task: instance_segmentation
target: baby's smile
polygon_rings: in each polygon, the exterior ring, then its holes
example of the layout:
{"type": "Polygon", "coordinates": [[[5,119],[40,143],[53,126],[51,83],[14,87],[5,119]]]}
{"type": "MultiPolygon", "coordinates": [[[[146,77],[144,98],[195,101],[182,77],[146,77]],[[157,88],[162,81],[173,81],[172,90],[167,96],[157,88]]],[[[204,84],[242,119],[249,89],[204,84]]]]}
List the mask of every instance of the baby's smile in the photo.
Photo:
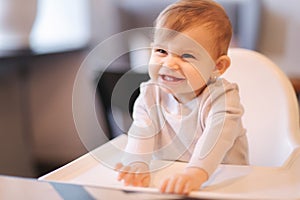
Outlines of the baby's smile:
{"type": "Polygon", "coordinates": [[[183,80],[184,80],[184,78],[180,78],[168,75],[161,75],[161,77],[164,81],[173,82],[177,82],[183,80]]]}
{"type": "Polygon", "coordinates": [[[176,83],[176,84],[181,82],[185,80],[185,78],[178,77],[172,76],[174,75],[160,74],[159,76],[162,81],[163,82],[168,83],[172,83],[172,84],[176,83]]]}

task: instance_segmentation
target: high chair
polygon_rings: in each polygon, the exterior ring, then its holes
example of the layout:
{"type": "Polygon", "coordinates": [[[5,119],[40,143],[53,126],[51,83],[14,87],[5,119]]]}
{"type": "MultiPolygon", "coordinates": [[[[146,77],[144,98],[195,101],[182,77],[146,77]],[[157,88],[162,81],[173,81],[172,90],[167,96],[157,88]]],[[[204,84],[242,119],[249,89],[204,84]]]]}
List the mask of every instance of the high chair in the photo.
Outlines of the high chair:
{"type": "Polygon", "coordinates": [[[291,153],[300,143],[299,120],[299,112],[298,103],[295,92],[288,77],[284,74],[278,66],[265,56],[255,51],[239,48],[231,48],[229,51],[229,56],[231,59],[231,67],[221,76],[232,82],[236,82],[239,86],[241,101],[244,107],[245,112],[242,120],[247,131],[249,147],[250,164],[262,166],[280,166],[284,163],[291,153]]]}

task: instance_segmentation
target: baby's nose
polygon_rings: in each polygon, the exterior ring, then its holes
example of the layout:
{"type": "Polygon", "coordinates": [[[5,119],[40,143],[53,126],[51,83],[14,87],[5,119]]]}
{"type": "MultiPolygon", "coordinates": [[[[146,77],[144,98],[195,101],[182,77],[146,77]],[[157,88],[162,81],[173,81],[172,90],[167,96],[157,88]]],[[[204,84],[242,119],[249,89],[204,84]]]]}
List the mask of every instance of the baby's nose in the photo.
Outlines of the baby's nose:
{"type": "Polygon", "coordinates": [[[168,55],[165,59],[165,60],[163,64],[164,66],[169,68],[173,70],[177,70],[181,67],[180,66],[175,55],[168,55]]]}

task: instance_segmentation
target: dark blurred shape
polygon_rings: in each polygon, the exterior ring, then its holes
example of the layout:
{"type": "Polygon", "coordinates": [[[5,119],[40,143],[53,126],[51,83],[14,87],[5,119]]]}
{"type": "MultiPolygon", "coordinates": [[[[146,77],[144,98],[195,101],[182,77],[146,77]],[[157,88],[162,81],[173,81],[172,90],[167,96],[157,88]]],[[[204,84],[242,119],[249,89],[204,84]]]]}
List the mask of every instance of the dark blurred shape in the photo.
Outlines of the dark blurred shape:
{"type": "Polygon", "coordinates": [[[102,102],[105,113],[105,119],[108,125],[109,132],[107,136],[111,139],[125,132],[124,131],[120,125],[114,117],[113,109],[116,108],[126,115],[129,115],[126,117],[130,118],[132,114],[133,109],[133,105],[135,101],[139,94],[139,87],[140,83],[148,80],[150,76],[146,73],[137,73],[133,71],[124,72],[104,71],[101,76],[99,80],[97,90],[99,95],[102,102]]]}

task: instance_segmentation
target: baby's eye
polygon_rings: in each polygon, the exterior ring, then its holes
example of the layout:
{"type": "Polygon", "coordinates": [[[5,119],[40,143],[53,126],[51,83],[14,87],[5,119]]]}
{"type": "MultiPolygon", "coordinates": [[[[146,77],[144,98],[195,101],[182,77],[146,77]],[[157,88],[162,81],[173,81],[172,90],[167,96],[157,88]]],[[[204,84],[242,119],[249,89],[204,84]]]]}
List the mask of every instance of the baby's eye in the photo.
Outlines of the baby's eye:
{"type": "Polygon", "coordinates": [[[191,54],[185,53],[186,54],[182,54],[181,57],[185,59],[192,59],[190,58],[195,59],[195,57],[191,54]]]}
{"type": "Polygon", "coordinates": [[[163,49],[159,48],[158,48],[154,50],[156,51],[155,52],[162,55],[166,55],[167,53],[167,51],[163,49]]]}

